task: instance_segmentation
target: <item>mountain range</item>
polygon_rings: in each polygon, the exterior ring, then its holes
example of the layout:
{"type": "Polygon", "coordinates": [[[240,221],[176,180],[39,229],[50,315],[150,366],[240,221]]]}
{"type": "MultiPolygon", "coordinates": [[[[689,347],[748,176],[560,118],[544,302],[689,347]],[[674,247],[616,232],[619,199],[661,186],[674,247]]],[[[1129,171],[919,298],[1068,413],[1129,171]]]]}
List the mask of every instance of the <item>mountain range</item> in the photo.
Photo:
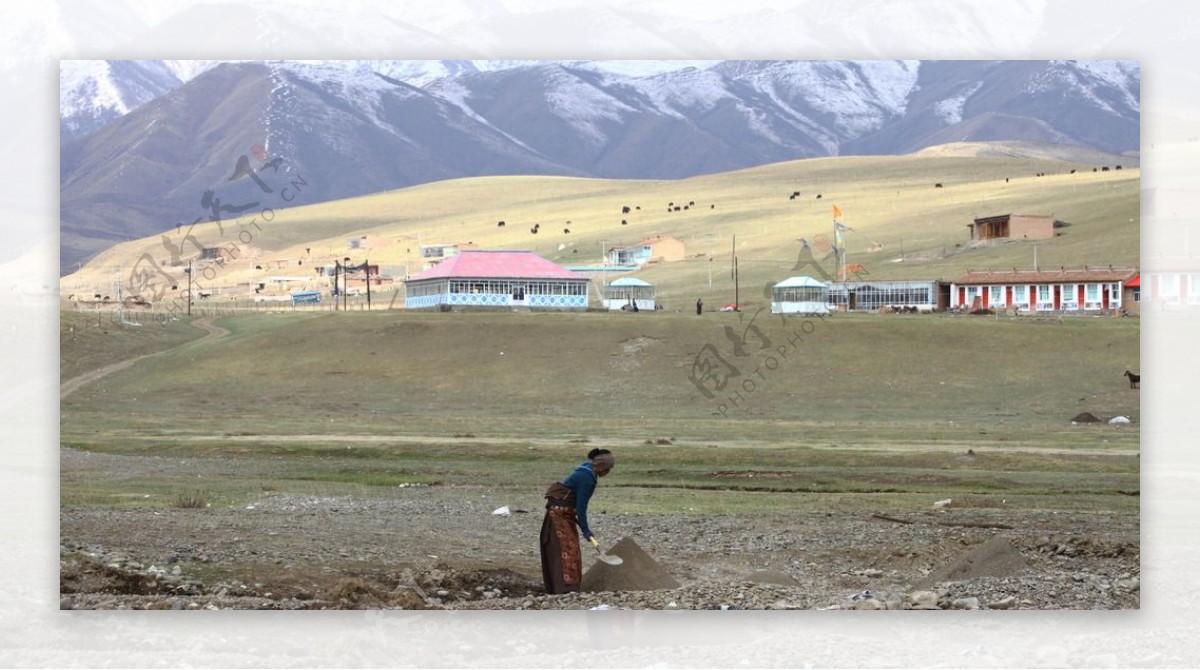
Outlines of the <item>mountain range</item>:
{"type": "Polygon", "coordinates": [[[249,179],[232,180],[239,157],[254,154],[254,167],[278,157],[286,173],[304,182],[294,204],[309,204],[459,177],[526,174],[632,179],[674,179],[802,158],[857,154],[903,154],[950,142],[1020,141],[1064,145],[1130,157],[1140,150],[1140,69],[1133,61],[515,61],[64,61],[61,72],[60,255],[64,274],[111,244],[168,230],[204,217],[215,193],[228,202],[249,201],[257,192],[249,179]]]}

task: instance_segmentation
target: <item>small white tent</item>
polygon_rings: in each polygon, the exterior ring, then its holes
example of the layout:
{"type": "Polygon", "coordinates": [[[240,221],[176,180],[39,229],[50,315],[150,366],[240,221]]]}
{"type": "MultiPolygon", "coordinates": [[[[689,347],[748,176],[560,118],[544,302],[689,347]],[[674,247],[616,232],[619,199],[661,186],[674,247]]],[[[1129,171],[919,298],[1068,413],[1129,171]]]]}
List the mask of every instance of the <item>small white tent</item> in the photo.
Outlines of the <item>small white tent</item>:
{"type": "Polygon", "coordinates": [[[829,290],[826,284],[807,276],[789,278],[776,284],[772,288],[772,313],[779,314],[829,314],[828,300],[829,290]]]}
{"type": "Polygon", "coordinates": [[[623,277],[610,283],[604,288],[603,297],[605,307],[612,311],[631,308],[635,303],[639,311],[644,310],[654,311],[656,307],[656,291],[654,286],[643,280],[632,277],[623,277]]]}

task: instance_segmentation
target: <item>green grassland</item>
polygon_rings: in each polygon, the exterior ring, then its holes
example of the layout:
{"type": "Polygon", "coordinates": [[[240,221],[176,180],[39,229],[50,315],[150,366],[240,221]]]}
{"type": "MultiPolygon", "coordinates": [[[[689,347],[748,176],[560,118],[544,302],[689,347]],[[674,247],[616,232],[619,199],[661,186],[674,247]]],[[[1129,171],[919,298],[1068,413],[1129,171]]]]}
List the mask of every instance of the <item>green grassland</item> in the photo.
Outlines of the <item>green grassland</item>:
{"type": "MultiPolygon", "coordinates": [[[[370,311],[326,312],[258,311],[218,319],[229,335],[208,338],[187,319],[137,328],[95,326],[96,314],[62,312],[62,379],[152,351],[163,351],[76,390],[61,403],[61,441],[66,447],[173,463],[171,468],[71,469],[61,476],[63,504],[170,506],[192,492],[215,505],[240,504],[271,491],[387,496],[398,485],[479,486],[525,492],[534,507],[541,489],[598,445],[617,452],[619,467],[605,485],[622,489],[609,510],[745,513],[808,509],[914,509],[950,497],[957,505],[1138,513],[1140,392],[1129,389],[1121,372],[1140,369],[1138,319],[848,314],[808,321],[769,315],[763,287],[792,275],[803,237],[832,236],[831,204],[842,208],[849,262],[863,264],[870,279],[954,279],[967,269],[1032,267],[1035,242],[968,245],[968,225],[976,216],[1047,213],[1070,225],[1035,246],[1040,267],[1138,264],[1139,170],[1092,172],[1092,165],[1052,159],[927,154],[895,157],[845,157],[799,161],[677,181],[627,181],[518,176],[454,180],[341,201],[273,211],[270,219],[198,226],[191,233],[210,247],[239,242],[239,258],[196,270],[223,301],[273,273],[296,274],[349,255],[399,277],[420,270],[420,244],[469,242],[482,249],[528,249],[565,265],[599,265],[603,249],[657,234],[673,235],[687,243],[687,260],[652,264],[637,275],[657,285],[665,311],[653,313],[416,313],[379,309],[396,294],[385,290],[370,311]],[[715,355],[738,372],[720,387],[702,374],[715,355]],[[1085,410],[1101,418],[1128,415],[1132,426],[1070,425],[1085,410]],[[690,313],[697,297],[713,308],[737,297],[742,313],[690,313]],[[366,236],[368,249],[348,251],[347,238],[366,236]],[[738,283],[730,272],[736,235],[738,283]]],[[[167,268],[160,236],[117,245],[62,282],[63,294],[107,292],[148,252],[167,268]]]]}
{"type": "Polygon", "coordinates": [[[60,315],[60,381],[64,381],[111,363],[165,350],[201,336],[203,332],[184,320],[160,320],[156,315],[145,312],[121,314],[114,312],[89,312],[63,311],[60,315]]]}
{"type": "Polygon", "coordinates": [[[1138,429],[1070,424],[1078,412],[1139,418],[1138,396],[1120,376],[1125,367],[1138,367],[1137,320],[854,315],[807,321],[759,315],[753,324],[762,336],[746,337],[739,357],[726,331],[743,333],[750,314],[391,313],[250,314],[222,319],[229,336],[169,350],[83,387],[62,402],[62,444],[107,453],[222,462],[228,471],[199,481],[181,475],[98,479],[77,471],[63,476],[62,493],[66,504],[171,504],[179,493],[201,485],[217,504],[236,504],[276,490],[381,495],[401,484],[485,486],[535,492],[595,445],[618,452],[622,469],[608,484],[626,489],[617,506],[627,509],[778,511],[764,491],[788,495],[774,502],[787,505],[927,505],[933,498],[1076,509],[1137,510],[1138,429]],[[697,357],[708,344],[742,372],[711,400],[692,382],[697,357]]]}

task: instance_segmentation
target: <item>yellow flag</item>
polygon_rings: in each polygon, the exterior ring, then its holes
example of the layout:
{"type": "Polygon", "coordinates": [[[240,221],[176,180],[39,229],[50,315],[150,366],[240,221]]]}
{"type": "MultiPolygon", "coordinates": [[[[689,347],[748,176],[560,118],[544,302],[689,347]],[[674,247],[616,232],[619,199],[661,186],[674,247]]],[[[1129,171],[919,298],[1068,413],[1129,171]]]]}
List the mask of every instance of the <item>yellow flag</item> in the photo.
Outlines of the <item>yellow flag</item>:
{"type": "Polygon", "coordinates": [[[838,219],[842,218],[842,213],[839,207],[836,204],[832,205],[832,210],[833,218],[838,219]]]}

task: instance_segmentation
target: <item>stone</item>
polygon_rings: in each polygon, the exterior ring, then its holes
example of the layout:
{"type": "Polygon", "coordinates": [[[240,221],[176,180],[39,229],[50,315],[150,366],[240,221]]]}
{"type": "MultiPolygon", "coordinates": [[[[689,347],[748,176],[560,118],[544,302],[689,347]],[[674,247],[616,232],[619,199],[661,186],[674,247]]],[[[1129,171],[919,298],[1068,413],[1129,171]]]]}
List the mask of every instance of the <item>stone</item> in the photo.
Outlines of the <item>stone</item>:
{"type": "Polygon", "coordinates": [[[953,600],[951,604],[951,608],[958,610],[975,610],[980,609],[980,603],[978,598],[974,597],[965,597],[953,600]]]}
{"type": "Polygon", "coordinates": [[[938,598],[937,594],[931,591],[923,590],[911,592],[907,597],[906,602],[911,609],[922,610],[934,610],[939,609],[938,604],[938,598]]]}
{"type": "Polygon", "coordinates": [[[885,603],[875,598],[868,598],[862,600],[856,601],[853,606],[853,609],[858,610],[884,610],[888,608],[885,603]]]}
{"type": "Polygon", "coordinates": [[[990,609],[1003,609],[1001,610],[1011,609],[1017,606],[1019,600],[1014,596],[1010,595],[998,601],[990,603],[986,606],[990,609]]]}

